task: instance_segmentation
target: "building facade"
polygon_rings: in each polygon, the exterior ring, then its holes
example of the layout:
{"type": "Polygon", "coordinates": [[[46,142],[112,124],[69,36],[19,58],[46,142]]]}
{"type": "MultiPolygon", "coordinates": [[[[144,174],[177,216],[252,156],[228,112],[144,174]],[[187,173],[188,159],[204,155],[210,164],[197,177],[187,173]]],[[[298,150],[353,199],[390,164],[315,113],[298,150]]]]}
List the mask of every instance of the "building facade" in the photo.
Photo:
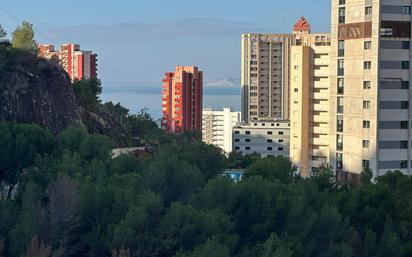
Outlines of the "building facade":
{"type": "Polygon", "coordinates": [[[312,39],[308,41],[305,45],[296,46],[292,46],[290,66],[291,82],[290,118],[291,128],[290,158],[300,174],[305,177],[310,176],[312,169],[318,168],[321,164],[329,162],[329,92],[330,82],[329,77],[330,71],[329,67],[330,57],[330,34],[311,34],[312,39]]]}
{"type": "Polygon", "coordinates": [[[177,66],[175,71],[166,73],[165,77],[162,81],[162,127],[170,133],[182,133],[188,131],[202,131],[202,115],[203,93],[203,72],[199,70],[197,66],[177,66]]]}
{"type": "Polygon", "coordinates": [[[221,111],[218,111],[210,109],[203,109],[202,130],[202,139],[205,143],[214,145],[220,148],[227,154],[232,153],[233,139],[233,127],[240,123],[240,112],[234,112],[229,108],[225,108],[221,111]]]}
{"type": "Polygon", "coordinates": [[[366,166],[374,171],[376,176],[380,176],[391,170],[399,170],[406,174],[411,175],[411,131],[410,127],[411,115],[410,101],[411,97],[410,84],[411,73],[410,66],[411,53],[410,49],[411,33],[411,1],[401,0],[332,0],[331,74],[330,99],[331,128],[330,139],[330,162],[337,171],[342,173],[359,174],[366,166]]]}
{"type": "Polygon", "coordinates": [[[245,125],[234,126],[233,140],[234,150],[246,154],[252,154],[256,153],[261,155],[262,157],[281,156],[289,158],[290,132],[290,124],[288,120],[274,120],[276,121],[264,122],[256,122],[245,125]]]}
{"type": "Polygon", "coordinates": [[[263,121],[279,119],[288,119],[290,115],[290,91],[291,83],[290,66],[292,46],[301,45],[314,44],[315,37],[310,33],[310,25],[303,16],[293,27],[293,32],[290,34],[242,34],[241,78],[242,90],[242,121],[246,122],[263,121]]]}
{"type": "Polygon", "coordinates": [[[280,34],[242,34],[242,69],[241,74],[242,96],[241,110],[242,114],[242,122],[248,122],[280,118],[288,116],[289,92],[289,58],[290,48],[295,39],[294,35],[280,34]]]}
{"type": "Polygon", "coordinates": [[[39,56],[48,59],[53,59],[59,62],[62,67],[68,74],[72,81],[77,80],[96,78],[97,76],[97,54],[95,54],[90,51],[85,51],[80,49],[80,45],[76,44],[63,44],[59,51],[55,51],[55,45],[38,45],[39,53],[38,51],[39,56]]]}

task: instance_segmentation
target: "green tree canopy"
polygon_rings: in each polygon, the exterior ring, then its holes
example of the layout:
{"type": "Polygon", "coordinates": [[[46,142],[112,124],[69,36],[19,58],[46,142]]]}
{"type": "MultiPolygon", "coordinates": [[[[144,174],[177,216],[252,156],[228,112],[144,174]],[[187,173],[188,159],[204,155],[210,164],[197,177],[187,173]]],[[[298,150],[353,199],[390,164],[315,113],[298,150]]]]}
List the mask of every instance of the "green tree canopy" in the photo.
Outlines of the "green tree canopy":
{"type": "Polygon", "coordinates": [[[12,37],[12,47],[28,51],[36,52],[37,50],[37,44],[35,40],[34,39],[34,34],[33,25],[26,21],[24,21],[21,25],[17,27],[17,29],[13,32],[12,37]]]}

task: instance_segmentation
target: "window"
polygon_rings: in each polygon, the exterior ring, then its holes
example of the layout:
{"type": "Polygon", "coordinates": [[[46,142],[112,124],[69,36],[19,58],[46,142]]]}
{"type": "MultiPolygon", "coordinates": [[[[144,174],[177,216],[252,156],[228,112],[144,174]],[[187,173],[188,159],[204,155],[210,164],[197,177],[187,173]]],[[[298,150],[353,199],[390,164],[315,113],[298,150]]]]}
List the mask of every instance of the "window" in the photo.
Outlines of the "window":
{"type": "Polygon", "coordinates": [[[409,81],[402,81],[401,84],[401,89],[409,89],[409,81]]]}
{"type": "Polygon", "coordinates": [[[400,128],[403,129],[408,129],[409,127],[409,122],[407,121],[401,121],[400,124],[400,128]]]}
{"type": "Polygon", "coordinates": [[[410,42],[408,41],[402,41],[402,49],[410,49],[410,42]]]}
{"type": "Polygon", "coordinates": [[[369,168],[370,166],[370,161],[368,160],[362,160],[362,167],[365,168],[369,168]]]}
{"type": "Polygon", "coordinates": [[[365,61],[364,64],[364,69],[366,70],[370,70],[371,68],[371,61],[365,61]]]}
{"type": "Polygon", "coordinates": [[[343,97],[338,97],[337,100],[337,112],[339,113],[343,113],[344,109],[344,101],[343,97]]]}
{"type": "Polygon", "coordinates": [[[367,50],[371,49],[372,42],[370,41],[365,41],[364,44],[364,49],[367,50]]]}
{"type": "Polygon", "coordinates": [[[342,78],[338,78],[337,87],[337,93],[340,94],[344,94],[344,79],[342,78]]]}
{"type": "Polygon", "coordinates": [[[366,89],[371,89],[371,81],[364,81],[363,84],[363,89],[368,90],[366,89]]]}
{"type": "Polygon", "coordinates": [[[409,69],[410,65],[409,61],[402,61],[402,69],[409,69]]]}
{"type": "Polygon", "coordinates": [[[235,149],[236,150],[240,150],[240,147],[236,146],[235,149]]]}
{"type": "Polygon", "coordinates": [[[401,109],[408,109],[409,107],[409,102],[407,101],[401,101],[401,109]]]}
{"type": "Polygon", "coordinates": [[[274,133],[271,131],[267,131],[267,135],[272,135],[274,133]]]}
{"type": "Polygon", "coordinates": [[[345,5],[345,2],[347,1],[343,0],[339,0],[339,5],[345,5]]]}
{"type": "Polygon", "coordinates": [[[343,154],[341,153],[336,153],[336,168],[338,169],[342,169],[343,167],[343,154]]]}
{"type": "Polygon", "coordinates": [[[279,135],[284,135],[284,132],[283,131],[279,131],[278,134],[279,135]]]}
{"type": "Polygon", "coordinates": [[[283,143],[285,141],[283,139],[279,139],[278,141],[279,143],[283,143]]]}
{"type": "Polygon", "coordinates": [[[411,13],[411,6],[403,6],[403,14],[406,15],[410,15],[411,13]]]}
{"type": "Polygon", "coordinates": [[[338,22],[341,23],[345,23],[345,7],[340,7],[338,11],[338,22]]]}
{"type": "Polygon", "coordinates": [[[408,167],[408,161],[406,160],[402,160],[404,161],[400,161],[400,168],[403,169],[407,169],[408,167]]]}
{"type": "Polygon", "coordinates": [[[245,139],[245,142],[251,142],[251,139],[245,139]]]}
{"type": "Polygon", "coordinates": [[[252,133],[249,131],[245,131],[246,136],[247,135],[250,135],[252,133]]]}
{"type": "Polygon", "coordinates": [[[342,151],[343,149],[343,135],[338,134],[337,137],[337,144],[336,146],[337,150],[342,151]]]}
{"type": "Polygon", "coordinates": [[[380,35],[383,36],[392,36],[393,34],[393,28],[381,28],[380,31],[380,35]]]}
{"type": "Polygon", "coordinates": [[[408,147],[408,141],[400,141],[400,149],[407,149],[408,147]]]}
{"type": "Polygon", "coordinates": [[[252,148],[250,146],[246,146],[245,149],[246,150],[250,150],[252,148]]]}
{"type": "Polygon", "coordinates": [[[239,131],[235,131],[235,134],[240,134],[240,132],[239,131]]]}
{"type": "Polygon", "coordinates": [[[365,15],[371,15],[372,13],[372,6],[367,6],[365,9],[365,15]]]}
{"type": "Polygon", "coordinates": [[[363,109],[370,109],[370,101],[363,101],[363,109]]]}
{"type": "Polygon", "coordinates": [[[299,65],[294,65],[294,70],[298,70],[299,69],[299,65]]]}
{"type": "Polygon", "coordinates": [[[363,121],[363,128],[365,129],[369,129],[370,127],[370,121],[363,121]]]}
{"type": "Polygon", "coordinates": [[[268,152],[269,151],[272,151],[274,149],[271,147],[267,147],[268,152]]]}
{"type": "Polygon", "coordinates": [[[269,143],[272,143],[274,141],[271,139],[267,139],[268,144],[269,143]]]}
{"type": "Polygon", "coordinates": [[[240,142],[240,139],[236,138],[235,141],[236,142],[240,142]]]}
{"type": "Polygon", "coordinates": [[[338,71],[337,69],[338,76],[344,76],[344,60],[340,59],[338,61],[338,71]]]}
{"type": "Polygon", "coordinates": [[[345,53],[345,41],[343,40],[339,40],[338,43],[338,57],[343,57],[345,53]]]}
{"type": "Polygon", "coordinates": [[[299,89],[298,91],[298,88],[294,88],[294,92],[297,93],[298,93],[299,89]]]}
{"type": "Polygon", "coordinates": [[[370,146],[370,141],[368,140],[363,140],[362,143],[362,147],[365,148],[369,148],[370,146]]]}
{"type": "Polygon", "coordinates": [[[285,149],[282,147],[278,147],[278,151],[283,151],[285,149]]]}
{"type": "Polygon", "coordinates": [[[344,117],[340,115],[338,116],[337,117],[337,132],[343,132],[344,124],[344,117]]]}

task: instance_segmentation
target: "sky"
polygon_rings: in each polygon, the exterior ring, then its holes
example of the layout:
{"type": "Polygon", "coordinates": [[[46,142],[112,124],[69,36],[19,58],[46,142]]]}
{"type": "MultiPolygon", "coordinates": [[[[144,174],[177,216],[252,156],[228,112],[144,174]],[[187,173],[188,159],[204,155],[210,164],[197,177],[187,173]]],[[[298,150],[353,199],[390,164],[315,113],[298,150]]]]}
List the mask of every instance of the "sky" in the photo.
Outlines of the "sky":
{"type": "Polygon", "coordinates": [[[242,33],[260,32],[265,33],[289,33],[293,25],[302,15],[311,23],[313,32],[329,32],[330,0],[177,0],[71,0],[67,1],[57,0],[0,0],[0,23],[7,31],[12,32],[18,24],[25,20],[33,24],[36,32],[36,40],[40,43],[51,43],[57,45],[68,42],[79,43],[84,50],[91,50],[98,54],[99,75],[103,84],[104,92],[118,88],[126,89],[130,88],[138,90],[143,94],[148,88],[160,87],[163,74],[174,69],[175,65],[196,65],[205,72],[205,82],[228,78],[240,78],[240,38],[242,33]]]}

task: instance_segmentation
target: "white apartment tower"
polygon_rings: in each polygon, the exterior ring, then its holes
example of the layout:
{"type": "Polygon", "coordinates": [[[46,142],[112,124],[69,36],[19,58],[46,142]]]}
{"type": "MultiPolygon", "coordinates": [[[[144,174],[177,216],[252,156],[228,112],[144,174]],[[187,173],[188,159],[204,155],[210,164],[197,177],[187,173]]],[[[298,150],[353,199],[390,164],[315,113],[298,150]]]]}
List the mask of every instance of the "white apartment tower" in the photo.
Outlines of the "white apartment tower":
{"type": "Polygon", "coordinates": [[[411,175],[411,122],[412,116],[410,102],[412,97],[410,87],[411,71],[410,67],[411,55],[410,47],[411,35],[411,0],[332,0],[331,42],[330,111],[330,162],[339,173],[346,174],[360,173],[365,166],[371,168],[377,177],[391,170],[399,170],[406,174],[411,175]]]}
{"type": "Polygon", "coordinates": [[[234,112],[229,108],[223,108],[222,112],[210,109],[203,109],[202,128],[202,139],[205,143],[214,145],[220,148],[227,154],[232,153],[233,139],[233,127],[239,123],[240,123],[240,112],[234,112]]]}

